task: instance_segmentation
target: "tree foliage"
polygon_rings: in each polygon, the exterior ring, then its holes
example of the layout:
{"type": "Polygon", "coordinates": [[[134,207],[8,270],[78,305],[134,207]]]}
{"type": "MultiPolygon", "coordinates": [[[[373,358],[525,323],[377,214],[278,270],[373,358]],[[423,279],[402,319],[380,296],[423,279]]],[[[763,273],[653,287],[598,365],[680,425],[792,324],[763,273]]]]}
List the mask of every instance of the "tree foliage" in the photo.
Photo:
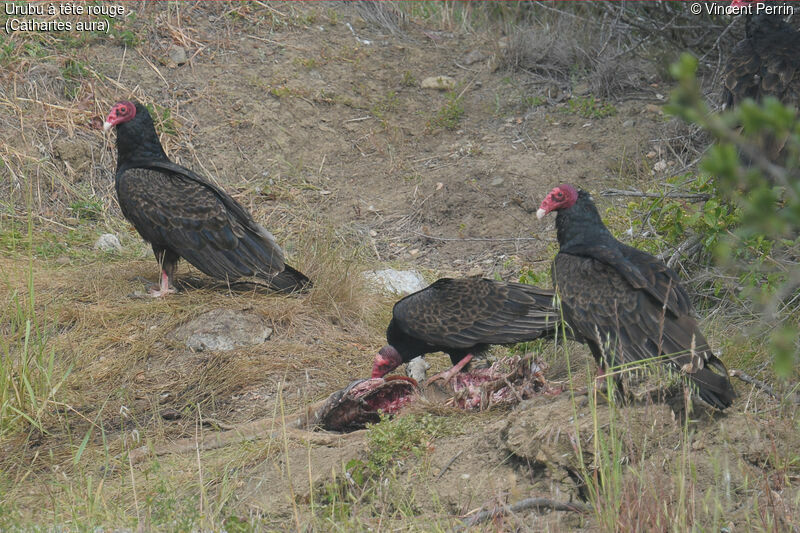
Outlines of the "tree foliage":
{"type": "Polygon", "coordinates": [[[784,377],[789,374],[798,358],[798,329],[800,309],[800,199],[800,123],[797,118],[797,109],[786,106],[774,98],[768,97],[762,102],[747,101],[721,113],[712,113],[702,97],[696,74],[698,60],[686,53],[670,69],[679,84],[672,94],[669,112],[708,131],[715,140],[701,164],[700,171],[713,179],[705,181],[714,194],[706,205],[712,204],[713,209],[703,209],[702,222],[714,227],[716,239],[710,240],[717,262],[737,274],[742,283],[743,294],[761,314],[763,332],[768,333],[776,371],[784,377]]]}

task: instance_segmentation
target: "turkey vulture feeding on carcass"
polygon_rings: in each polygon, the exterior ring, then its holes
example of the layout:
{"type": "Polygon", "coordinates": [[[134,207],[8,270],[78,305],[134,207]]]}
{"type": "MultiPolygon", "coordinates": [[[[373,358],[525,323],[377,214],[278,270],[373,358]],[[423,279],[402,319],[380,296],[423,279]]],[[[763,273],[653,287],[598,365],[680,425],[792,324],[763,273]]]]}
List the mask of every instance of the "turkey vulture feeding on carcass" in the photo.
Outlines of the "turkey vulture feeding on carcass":
{"type": "Polygon", "coordinates": [[[711,351],[696,322],[692,317],[693,308],[686,290],[681,286],[678,274],[652,255],[617,241],[606,228],[589,194],[566,184],[554,188],[543,200],[537,213],[539,219],[552,211],[557,211],[556,226],[560,249],[553,263],[552,275],[561,303],[564,321],[571,327],[576,338],[588,344],[596,360],[610,367],[651,359],[664,360],[689,378],[702,399],[720,410],[730,406],[735,395],[724,365],[711,351]]]}
{"type": "Polygon", "coordinates": [[[477,278],[451,279],[443,277],[425,289],[404,297],[394,305],[392,318],[387,329],[387,343],[374,358],[372,378],[382,377],[402,364],[427,353],[442,351],[449,355],[454,367],[440,376],[447,381],[470,361],[474,355],[486,351],[491,344],[511,344],[533,340],[555,332],[559,320],[553,304],[554,292],[519,283],[509,283],[477,278]]]}
{"type": "Polygon", "coordinates": [[[745,38],[735,46],[723,72],[723,106],[728,107],[736,106],[747,97],[760,102],[764,96],[773,96],[785,104],[797,107],[800,97],[800,33],[782,19],[781,15],[758,12],[758,3],[739,0],[734,0],[732,6],[745,9],[745,38]]]}
{"type": "Polygon", "coordinates": [[[148,110],[140,104],[122,101],[113,106],[103,127],[106,131],[115,125],[117,130],[117,166],[115,184],[121,210],[145,241],[149,242],[162,269],[160,290],[151,292],[152,296],[159,297],[171,292],[178,259],[182,257],[207,275],[223,280],[232,281],[242,277],[256,277],[265,280],[272,289],[282,292],[304,291],[312,285],[308,278],[285,263],[283,253],[273,236],[253,219],[246,209],[222,190],[192,171],[170,161],[163,150],[148,110]]]}

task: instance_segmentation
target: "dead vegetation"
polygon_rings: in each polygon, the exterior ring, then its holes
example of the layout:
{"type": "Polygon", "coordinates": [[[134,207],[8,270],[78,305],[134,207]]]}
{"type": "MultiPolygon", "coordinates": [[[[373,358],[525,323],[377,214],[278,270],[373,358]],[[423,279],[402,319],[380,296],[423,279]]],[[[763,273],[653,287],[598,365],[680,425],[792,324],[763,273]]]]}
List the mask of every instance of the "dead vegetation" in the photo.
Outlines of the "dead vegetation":
{"type": "MultiPolygon", "coordinates": [[[[13,34],[0,42],[0,176],[0,283],[5,290],[0,304],[0,529],[112,527],[173,530],[348,529],[448,530],[484,509],[500,528],[525,527],[537,530],[698,527],[736,527],[775,532],[798,522],[796,408],[746,388],[730,417],[670,426],[671,450],[664,455],[650,442],[645,452],[631,436],[656,431],[617,417],[618,429],[630,436],[608,449],[607,461],[564,464],[529,452],[531,432],[521,424],[547,418],[563,422],[546,430],[551,452],[576,430],[599,457],[599,434],[609,438],[607,419],[576,428],[574,417],[608,416],[607,408],[572,401],[472,414],[432,404],[414,411],[402,425],[388,421],[344,443],[316,440],[287,428],[286,421],[356,377],[367,375],[390,313],[391,297],[368,292],[359,273],[376,265],[413,266],[435,275],[479,274],[546,283],[553,241],[549,228],[534,226],[529,205],[557,181],[576,181],[597,192],[610,185],[642,185],[652,178],[646,156],[656,138],[662,143],[661,116],[632,100],[614,100],[618,115],[583,117],[533,99],[548,83],[602,97],[667,91],[649,40],[619,31],[639,24],[650,30],[657,23],[628,8],[602,7],[595,29],[568,43],[576,22],[597,13],[548,3],[482,7],[456,3],[387,4],[395,33],[342,4],[238,2],[124,5],[137,16],[117,22],[107,34],[13,34]],[[182,263],[178,274],[186,289],[163,302],[129,297],[157,274],[150,251],[121,217],[113,188],[114,144],[98,127],[113,102],[133,97],[151,106],[162,143],[170,157],[220,183],[277,236],[293,263],[316,282],[306,298],[277,297],[250,287],[221,286],[182,263]],[[275,330],[269,342],[228,352],[192,352],[169,336],[176,327],[217,307],[255,312],[275,330]],[[275,420],[274,430],[213,449],[136,457],[126,452],[214,439],[218,431],[259,419],[275,420]],[[464,111],[454,128],[426,132],[425,124],[448,102],[446,94],[419,89],[417,80],[440,73],[456,77],[464,111]],[[512,507],[534,495],[564,502],[566,493],[605,511],[571,516],[512,507]],[[124,251],[103,254],[92,247],[100,233],[116,233],[124,251]],[[623,471],[603,470],[616,452],[631,466],[623,471]],[[168,63],[172,46],[186,49],[186,65],[168,63]],[[603,477],[619,480],[618,492],[603,492],[603,477]],[[466,66],[461,60],[476,48],[485,58],[466,66]],[[730,461],[743,475],[725,482],[730,461]],[[501,61],[537,75],[499,67],[501,61]],[[490,509],[512,509],[500,520],[490,509]],[[621,508],[617,524],[604,521],[621,508]],[[501,30],[511,36],[502,52],[501,30]],[[599,490],[591,499],[587,479],[599,490]]],[[[528,346],[551,362],[547,379],[583,384],[588,371],[579,347],[528,346]]],[[[665,156],[691,167],[702,148],[679,146],[692,132],[675,131],[665,156]]],[[[757,378],[766,379],[757,345],[733,351],[757,378]]],[[[706,323],[718,345],[741,324],[716,315],[706,323]]],[[[686,23],[677,5],[665,2],[658,23],[686,23]]],[[[710,47],[709,66],[735,32],[734,28],[710,47]]],[[[692,30],[706,36],[726,28],[720,23],[692,30]]],[[[436,367],[446,366],[446,356],[431,356],[436,367]]],[[[691,39],[683,29],[674,38],[691,39]]]]}

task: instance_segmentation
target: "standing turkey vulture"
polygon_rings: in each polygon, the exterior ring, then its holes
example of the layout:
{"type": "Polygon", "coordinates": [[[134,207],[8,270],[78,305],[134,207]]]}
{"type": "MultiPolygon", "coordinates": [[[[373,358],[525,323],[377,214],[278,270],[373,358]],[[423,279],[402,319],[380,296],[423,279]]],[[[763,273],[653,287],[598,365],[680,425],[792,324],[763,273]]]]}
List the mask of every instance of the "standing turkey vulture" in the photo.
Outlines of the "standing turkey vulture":
{"type": "Polygon", "coordinates": [[[692,316],[693,308],[686,290],[681,286],[678,274],[652,255],[617,241],[606,228],[589,194],[564,183],[553,189],[543,200],[537,213],[539,219],[552,211],[557,211],[556,226],[560,249],[553,263],[552,275],[561,303],[564,321],[571,327],[576,338],[586,343],[597,361],[609,367],[650,359],[663,359],[690,379],[702,399],[721,410],[730,406],[735,395],[724,365],[712,352],[692,316]]]}
{"type": "Polygon", "coordinates": [[[745,38],[734,47],[723,72],[723,105],[728,108],[737,105],[743,100],[749,98],[759,102],[764,96],[773,96],[785,104],[797,107],[800,99],[800,33],[782,19],[780,15],[757,12],[757,4],[739,0],[734,0],[733,5],[746,8],[745,16],[745,38]]]}
{"type": "Polygon", "coordinates": [[[284,262],[283,252],[271,234],[254,220],[247,210],[229,195],[194,172],[170,161],[162,148],[149,112],[142,104],[123,101],[113,105],[104,125],[106,131],[115,125],[117,130],[117,165],[115,184],[121,210],[145,241],[150,243],[162,270],[160,290],[151,290],[151,296],[160,297],[175,291],[172,287],[178,260],[182,257],[206,274],[218,279],[232,281],[242,277],[256,277],[266,280],[272,289],[282,292],[303,291],[312,285],[307,277],[284,262]]]}
{"type": "Polygon", "coordinates": [[[400,365],[427,353],[442,351],[449,355],[454,367],[442,375],[448,380],[471,360],[473,356],[487,350],[490,344],[511,344],[533,340],[554,332],[559,322],[553,303],[554,292],[519,283],[509,283],[477,278],[451,279],[443,277],[426,288],[403,298],[394,305],[392,318],[387,329],[387,343],[374,358],[372,377],[382,377],[400,365]]]}
{"type": "MultiPolygon", "coordinates": [[[[761,2],[750,2],[743,0],[734,0],[731,5],[745,9],[745,38],[734,47],[722,73],[723,83],[722,97],[723,108],[732,108],[748,98],[760,103],[766,97],[774,97],[785,105],[797,108],[800,104],[800,33],[783,20],[782,16],[759,11],[761,2]]],[[[777,135],[773,132],[767,131],[762,133],[755,139],[771,162],[784,166],[787,155],[785,148],[789,135],[777,135]]],[[[743,161],[749,166],[752,162],[750,157],[742,154],[743,161]]]]}

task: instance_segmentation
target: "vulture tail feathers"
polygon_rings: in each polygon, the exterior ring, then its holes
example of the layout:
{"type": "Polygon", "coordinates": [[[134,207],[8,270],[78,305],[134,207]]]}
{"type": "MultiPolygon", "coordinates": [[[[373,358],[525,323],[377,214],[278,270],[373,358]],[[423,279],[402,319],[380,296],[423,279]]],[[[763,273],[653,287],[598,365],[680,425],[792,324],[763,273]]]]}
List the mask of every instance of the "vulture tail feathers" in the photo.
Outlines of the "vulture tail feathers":
{"type": "Polygon", "coordinates": [[[278,274],[268,279],[270,288],[278,292],[284,293],[303,292],[307,292],[313,285],[309,278],[289,265],[285,264],[284,270],[278,274]]]}
{"type": "Polygon", "coordinates": [[[719,409],[724,409],[731,406],[736,395],[727,376],[719,375],[708,368],[704,368],[692,374],[689,374],[689,377],[697,387],[699,396],[706,402],[719,409]]]}

